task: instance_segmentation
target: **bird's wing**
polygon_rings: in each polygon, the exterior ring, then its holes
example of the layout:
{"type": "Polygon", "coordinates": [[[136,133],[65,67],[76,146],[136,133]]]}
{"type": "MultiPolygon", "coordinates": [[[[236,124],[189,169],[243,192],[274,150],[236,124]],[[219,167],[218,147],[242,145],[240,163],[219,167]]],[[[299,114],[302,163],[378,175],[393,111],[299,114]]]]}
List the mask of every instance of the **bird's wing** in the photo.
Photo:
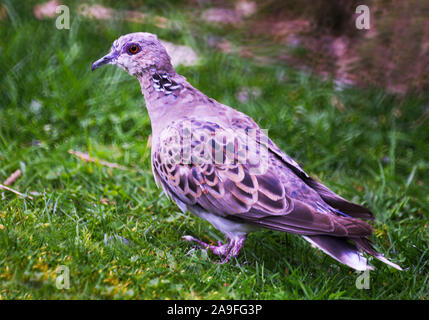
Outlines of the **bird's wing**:
{"type": "Polygon", "coordinates": [[[243,128],[257,130],[261,136],[265,135],[264,139],[260,139],[261,143],[264,143],[271,153],[279,159],[297,176],[310,187],[317,192],[324,201],[332,207],[348,215],[356,218],[372,220],[374,219],[374,215],[369,209],[365,207],[347,200],[338,195],[321,183],[312,178],[301,168],[299,164],[277,146],[266,134],[263,130],[261,130],[254,120],[250,117],[242,113],[231,108],[227,107],[229,111],[233,114],[231,122],[233,126],[239,128],[243,128]]]}
{"type": "Polygon", "coordinates": [[[289,156],[280,149],[268,138],[268,147],[270,151],[283,161],[284,164],[292,171],[304,182],[310,187],[317,192],[324,201],[332,207],[347,215],[357,218],[364,219],[373,220],[375,215],[367,208],[358,204],[348,201],[337,194],[321,183],[312,178],[289,156]]]}
{"type": "Polygon", "coordinates": [[[293,188],[294,184],[285,186],[281,178],[282,174],[281,170],[290,170],[283,166],[278,166],[278,162],[273,153],[256,139],[251,138],[244,132],[237,130],[227,130],[212,122],[191,119],[191,128],[185,128],[182,122],[175,122],[162,132],[152,158],[154,171],[166,192],[174,199],[191,206],[198,206],[209,212],[232,219],[257,225],[271,229],[307,235],[324,234],[343,236],[363,236],[371,233],[371,227],[360,220],[342,218],[330,212],[317,209],[318,195],[314,200],[291,198],[286,192],[285,187],[293,188]],[[249,144],[254,144],[254,148],[249,144]]]}

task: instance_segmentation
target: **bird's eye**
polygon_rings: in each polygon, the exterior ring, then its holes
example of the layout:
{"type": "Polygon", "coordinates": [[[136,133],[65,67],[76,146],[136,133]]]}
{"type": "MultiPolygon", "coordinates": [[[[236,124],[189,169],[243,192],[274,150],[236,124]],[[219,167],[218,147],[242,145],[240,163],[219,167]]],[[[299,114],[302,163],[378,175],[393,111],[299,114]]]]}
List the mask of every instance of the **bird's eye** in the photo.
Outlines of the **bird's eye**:
{"type": "Polygon", "coordinates": [[[139,52],[140,50],[140,49],[139,45],[135,44],[130,45],[127,49],[127,52],[130,54],[135,54],[139,52]]]}

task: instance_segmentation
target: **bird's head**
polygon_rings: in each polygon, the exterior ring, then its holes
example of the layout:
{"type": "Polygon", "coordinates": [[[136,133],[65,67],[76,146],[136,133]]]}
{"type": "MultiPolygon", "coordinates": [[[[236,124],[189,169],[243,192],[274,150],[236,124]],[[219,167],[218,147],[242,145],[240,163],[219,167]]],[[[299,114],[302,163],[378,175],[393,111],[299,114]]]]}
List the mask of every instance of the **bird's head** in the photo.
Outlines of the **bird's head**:
{"type": "Polygon", "coordinates": [[[142,74],[152,68],[169,72],[173,69],[167,52],[158,39],[156,35],[150,33],[139,32],[124,35],[114,41],[110,52],[106,55],[92,64],[92,71],[105,64],[115,64],[127,71],[130,75],[137,76],[142,74]]]}

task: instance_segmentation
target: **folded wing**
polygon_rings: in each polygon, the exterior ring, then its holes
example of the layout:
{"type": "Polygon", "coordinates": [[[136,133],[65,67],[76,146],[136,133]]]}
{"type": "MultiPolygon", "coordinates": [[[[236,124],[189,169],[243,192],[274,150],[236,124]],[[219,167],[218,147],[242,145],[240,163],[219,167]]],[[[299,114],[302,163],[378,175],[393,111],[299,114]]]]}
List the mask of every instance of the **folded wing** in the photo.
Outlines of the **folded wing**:
{"type": "Polygon", "coordinates": [[[294,190],[287,190],[281,178],[284,174],[283,170],[289,170],[288,174],[295,174],[291,168],[278,165],[277,155],[271,151],[269,146],[260,143],[256,140],[250,141],[258,147],[254,150],[249,149],[249,136],[242,132],[226,130],[211,122],[194,121],[191,136],[188,140],[190,148],[184,143],[186,134],[183,130],[183,123],[174,123],[175,130],[170,130],[174,135],[163,134],[157,150],[153,153],[154,171],[166,192],[173,198],[191,206],[198,206],[209,212],[235,220],[249,223],[270,229],[295,233],[303,235],[314,235],[327,234],[337,236],[350,236],[359,237],[371,234],[371,227],[366,223],[358,219],[341,217],[329,210],[318,208],[325,202],[315,191],[313,198],[290,197],[294,190]],[[190,155],[186,156],[190,150],[190,155]]]}

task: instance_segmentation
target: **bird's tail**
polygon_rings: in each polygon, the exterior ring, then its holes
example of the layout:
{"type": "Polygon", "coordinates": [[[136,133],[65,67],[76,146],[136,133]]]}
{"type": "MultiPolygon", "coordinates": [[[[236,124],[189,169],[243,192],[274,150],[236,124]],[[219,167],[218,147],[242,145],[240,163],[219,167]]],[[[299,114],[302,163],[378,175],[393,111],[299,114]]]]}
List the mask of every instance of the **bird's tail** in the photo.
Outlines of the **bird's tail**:
{"type": "Polygon", "coordinates": [[[364,237],[356,238],[350,238],[321,235],[315,236],[302,236],[308,241],[336,260],[356,270],[362,271],[367,270],[373,270],[374,268],[368,264],[367,259],[363,256],[362,251],[373,256],[377,259],[399,270],[403,269],[399,266],[391,262],[375,250],[368,239],[364,237]],[[347,240],[351,239],[354,243],[347,240]]]}

